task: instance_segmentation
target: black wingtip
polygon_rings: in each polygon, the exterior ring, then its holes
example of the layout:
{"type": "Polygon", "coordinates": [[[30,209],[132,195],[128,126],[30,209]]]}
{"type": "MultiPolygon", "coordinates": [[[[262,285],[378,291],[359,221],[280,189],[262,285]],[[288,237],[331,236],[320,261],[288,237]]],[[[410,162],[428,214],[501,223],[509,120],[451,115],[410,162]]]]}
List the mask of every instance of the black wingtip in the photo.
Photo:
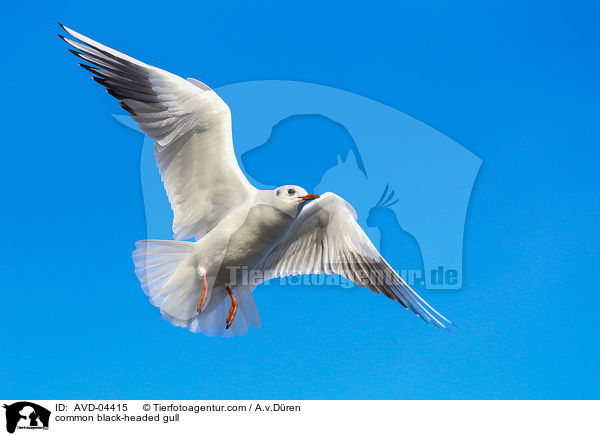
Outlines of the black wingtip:
{"type": "Polygon", "coordinates": [[[109,94],[117,99],[121,100],[122,99],[121,96],[111,89],[109,88],[106,89],[106,90],[109,94]]]}
{"type": "Polygon", "coordinates": [[[86,61],[88,60],[84,58],[81,53],[73,49],[68,49],[69,53],[70,52],[78,58],[83,60],[86,61]]]}
{"type": "Polygon", "coordinates": [[[130,115],[135,116],[137,115],[133,109],[125,103],[121,101],[119,101],[119,105],[130,114],[130,115]]]}
{"type": "Polygon", "coordinates": [[[109,85],[105,82],[105,80],[99,77],[93,76],[92,75],[92,79],[101,85],[107,87],[107,89],[109,85]]]}
{"type": "Polygon", "coordinates": [[[112,89],[108,88],[106,88],[107,93],[114,97],[115,98],[119,100],[123,100],[125,97],[118,93],[112,89]]]}
{"type": "Polygon", "coordinates": [[[92,67],[86,64],[80,63],[79,62],[79,66],[80,66],[88,71],[89,71],[94,74],[96,74],[96,73],[92,67]]]}

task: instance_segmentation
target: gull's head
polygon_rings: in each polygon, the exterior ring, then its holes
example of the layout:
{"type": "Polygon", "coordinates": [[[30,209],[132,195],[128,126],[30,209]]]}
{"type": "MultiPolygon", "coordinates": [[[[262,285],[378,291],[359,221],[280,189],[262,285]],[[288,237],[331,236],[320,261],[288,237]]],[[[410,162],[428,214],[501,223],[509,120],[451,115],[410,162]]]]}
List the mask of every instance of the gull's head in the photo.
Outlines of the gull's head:
{"type": "Polygon", "coordinates": [[[284,185],[273,190],[273,205],[279,209],[291,215],[296,216],[307,202],[320,197],[316,194],[309,194],[304,188],[294,185],[284,185]]]}

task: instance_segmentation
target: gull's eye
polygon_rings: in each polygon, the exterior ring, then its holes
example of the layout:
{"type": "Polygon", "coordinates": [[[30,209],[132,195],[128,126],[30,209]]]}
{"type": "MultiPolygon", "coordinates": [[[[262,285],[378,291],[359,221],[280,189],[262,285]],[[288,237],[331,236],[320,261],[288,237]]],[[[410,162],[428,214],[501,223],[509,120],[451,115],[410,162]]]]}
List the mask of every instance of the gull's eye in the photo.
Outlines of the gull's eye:
{"type": "Polygon", "coordinates": [[[293,189],[289,189],[288,192],[289,195],[293,195],[296,191],[293,189]]]}

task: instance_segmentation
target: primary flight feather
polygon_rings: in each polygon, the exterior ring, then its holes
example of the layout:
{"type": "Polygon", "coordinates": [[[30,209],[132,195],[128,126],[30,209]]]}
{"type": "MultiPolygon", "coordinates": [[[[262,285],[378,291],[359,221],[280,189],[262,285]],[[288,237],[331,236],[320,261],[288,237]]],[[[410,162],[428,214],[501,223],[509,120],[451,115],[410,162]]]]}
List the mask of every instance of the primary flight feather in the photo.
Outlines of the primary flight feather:
{"type": "Polygon", "coordinates": [[[174,241],[148,240],[137,242],[133,256],[137,275],[149,299],[171,323],[208,335],[230,336],[247,333],[248,327],[259,327],[260,318],[251,293],[256,285],[271,278],[302,274],[338,274],[360,286],[393,299],[429,323],[441,328],[451,323],[424,301],[385,261],[357,223],[355,210],[335,193],[309,194],[301,187],[288,185],[271,190],[258,190],[249,183],[238,166],[233,149],[230,109],[210,87],[194,79],[185,79],[132,58],[61,25],[73,39],[58,35],[73,48],[69,50],[86,63],[79,64],[94,75],[93,79],[108,91],[139,125],[140,129],[155,140],[154,150],[157,163],[174,214],[173,225],[174,241]],[[194,237],[195,242],[183,241],[194,237]]]}

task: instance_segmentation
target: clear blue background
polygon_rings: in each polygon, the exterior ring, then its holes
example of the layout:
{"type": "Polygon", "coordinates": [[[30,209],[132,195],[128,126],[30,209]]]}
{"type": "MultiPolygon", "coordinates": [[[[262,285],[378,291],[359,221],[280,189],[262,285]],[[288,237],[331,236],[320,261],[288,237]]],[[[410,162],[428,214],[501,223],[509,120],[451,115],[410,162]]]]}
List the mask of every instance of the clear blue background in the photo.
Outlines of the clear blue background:
{"type": "Polygon", "coordinates": [[[40,5],[4,3],[2,7],[2,177],[0,321],[3,334],[0,363],[0,396],[7,398],[127,398],[286,398],[301,399],[452,398],[598,398],[600,389],[599,312],[599,95],[599,7],[583,2],[459,2],[416,2],[409,4],[303,2],[293,6],[259,2],[105,2],[90,7],[63,0],[40,5]],[[273,287],[254,292],[264,326],[232,341],[195,335],[164,322],[139,288],[130,257],[134,242],[147,236],[139,174],[141,137],[112,119],[117,103],[90,80],[56,36],[58,21],[150,63],[216,87],[233,82],[270,78],[309,81],[348,90],[391,105],[429,124],[477,154],[484,162],[473,190],[465,233],[463,289],[456,291],[425,291],[423,296],[461,327],[453,334],[435,331],[382,297],[358,289],[282,288],[288,307],[281,307],[273,287]]]}

